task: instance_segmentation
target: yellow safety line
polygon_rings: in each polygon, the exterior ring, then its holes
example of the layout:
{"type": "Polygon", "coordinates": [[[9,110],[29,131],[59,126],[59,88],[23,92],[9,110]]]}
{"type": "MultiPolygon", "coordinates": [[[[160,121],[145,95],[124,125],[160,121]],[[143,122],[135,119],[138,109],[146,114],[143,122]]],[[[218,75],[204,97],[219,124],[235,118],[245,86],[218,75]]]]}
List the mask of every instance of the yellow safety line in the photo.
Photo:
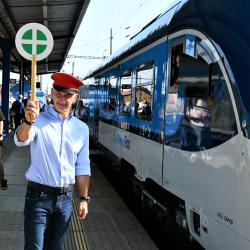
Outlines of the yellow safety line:
{"type": "Polygon", "coordinates": [[[79,219],[78,218],[78,208],[76,203],[75,196],[73,198],[73,211],[71,223],[72,223],[74,239],[76,244],[76,249],[79,250],[88,250],[88,247],[86,239],[82,225],[79,219]]]}

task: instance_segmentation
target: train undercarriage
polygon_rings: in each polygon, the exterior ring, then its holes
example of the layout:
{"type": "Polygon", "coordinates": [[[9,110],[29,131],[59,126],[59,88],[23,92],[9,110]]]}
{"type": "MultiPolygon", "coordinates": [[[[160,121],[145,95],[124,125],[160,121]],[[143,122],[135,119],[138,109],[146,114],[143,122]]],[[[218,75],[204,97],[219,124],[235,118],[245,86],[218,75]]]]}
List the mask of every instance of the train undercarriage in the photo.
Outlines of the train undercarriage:
{"type": "MultiPolygon", "coordinates": [[[[165,190],[152,180],[148,179],[142,182],[135,177],[135,168],[125,160],[120,160],[107,149],[102,147],[100,152],[103,152],[99,155],[94,157],[97,164],[124,200],[129,207],[140,221],[144,227],[149,233],[151,237],[155,240],[160,249],[164,249],[165,246],[171,243],[174,247],[173,249],[203,249],[191,235],[188,228],[184,201],[165,190]]],[[[193,222],[198,234],[200,229],[199,221],[193,222]]]]}

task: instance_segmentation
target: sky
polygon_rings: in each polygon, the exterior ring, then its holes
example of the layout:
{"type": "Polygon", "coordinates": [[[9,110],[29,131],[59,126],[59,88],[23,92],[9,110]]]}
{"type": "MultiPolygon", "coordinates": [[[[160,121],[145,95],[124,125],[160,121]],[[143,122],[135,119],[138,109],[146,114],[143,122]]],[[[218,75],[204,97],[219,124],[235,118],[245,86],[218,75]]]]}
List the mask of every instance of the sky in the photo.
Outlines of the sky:
{"type": "MultiPolygon", "coordinates": [[[[104,1],[100,0],[91,0],[88,8],[71,49],[69,53],[71,55],[93,56],[98,57],[108,56],[110,53],[110,30],[112,29],[113,38],[112,41],[112,52],[114,52],[128,42],[130,38],[137,33],[149,22],[159,14],[165,11],[169,4],[173,3],[173,0],[108,0],[104,1]]],[[[72,73],[73,70],[75,75],[81,77],[85,75],[101,61],[97,59],[90,59],[74,58],[66,61],[62,70],[68,73],[72,73]]]]}
{"type": "MultiPolygon", "coordinates": [[[[158,15],[165,11],[175,0],[104,0],[90,0],[90,3],[85,14],[76,36],[69,52],[69,55],[86,56],[99,57],[108,56],[110,53],[110,32],[111,28],[113,37],[112,42],[112,52],[114,52],[128,42],[130,38],[137,33],[149,22],[158,15]]],[[[101,61],[101,59],[90,59],[76,58],[72,59],[68,58],[65,62],[61,72],[69,73],[73,72],[75,76],[82,78],[91,70],[97,66],[101,61]]],[[[51,80],[50,75],[44,75],[42,78],[43,89],[48,89],[51,85],[51,80]]],[[[11,78],[17,78],[20,76],[11,74],[11,78]]]]}

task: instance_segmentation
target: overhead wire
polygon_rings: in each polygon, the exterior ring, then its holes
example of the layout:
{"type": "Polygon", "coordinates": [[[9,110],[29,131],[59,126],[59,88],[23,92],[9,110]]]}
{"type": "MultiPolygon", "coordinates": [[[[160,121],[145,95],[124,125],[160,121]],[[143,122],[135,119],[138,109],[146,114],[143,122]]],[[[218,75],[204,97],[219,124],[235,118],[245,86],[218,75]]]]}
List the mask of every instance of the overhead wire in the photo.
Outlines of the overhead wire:
{"type": "MultiPolygon", "coordinates": [[[[119,32],[118,29],[123,29],[123,26],[128,23],[129,20],[134,17],[139,10],[141,10],[141,8],[150,0],[144,0],[144,2],[139,5],[128,17],[122,24],[119,28],[117,28],[115,32],[113,29],[113,36],[116,36],[116,40],[120,40],[124,38],[123,35],[119,35],[118,32],[119,32]]],[[[79,48],[92,45],[97,45],[110,40],[110,37],[106,36],[108,37],[103,39],[98,40],[93,38],[91,38],[91,41],[87,43],[83,44],[77,47],[79,48]]],[[[109,16],[112,16],[113,11],[114,13],[114,8],[115,4],[112,4],[113,7],[112,8],[110,12],[109,11],[109,16]]],[[[115,1],[116,0],[112,1],[115,2],[115,1]]],[[[127,24],[126,26],[128,26],[127,24]]],[[[131,26],[130,24],[129,26],[131,26]]]]}
{"type": "Polygon", "coordinates": [[[138,5],[140,6],[136,8],[134,12],[130,14],[130,15],[123,23],[119,28],[122,29],[125,24],[127,25],[125,26],[129,26],[127,24],[130,19],[135,16],[136,13],[140,10],[141,10],[141,8],[150,0],[145,0],[142,4],[138,5]]]}

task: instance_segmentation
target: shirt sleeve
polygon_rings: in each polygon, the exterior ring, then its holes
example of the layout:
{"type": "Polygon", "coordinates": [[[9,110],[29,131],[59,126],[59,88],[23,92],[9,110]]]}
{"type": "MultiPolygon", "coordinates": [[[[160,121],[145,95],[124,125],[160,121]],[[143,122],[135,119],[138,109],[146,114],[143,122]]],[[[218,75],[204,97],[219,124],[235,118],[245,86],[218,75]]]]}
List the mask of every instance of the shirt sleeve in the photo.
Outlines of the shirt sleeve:
{"type": "Polygon", "coordinates": [[[32,127],[30,133],[29,139],[25,141],[19,141],[17,136],[17,132],[15,132],[14,137],[14,141],[17,146],[26,146],[30,144],[33,140],[35,136],[35,131],[34,127],[32,127]]]}
{"type": "Polygon", "coordinates": [[[0,121],[4,121],[5,119],[5,118],[2,111],[0,109],[0,121]]]}
{"type": "Polygon", "coordinates": [[[83,146],[78,154],[77,160],[76,163],[75,175],[77,176],[84,175],[90,176],[91,174],[90,166],[89,151],[89,132],[87,127],[87,132],[85,133],[84,146],[83,146]]]}

